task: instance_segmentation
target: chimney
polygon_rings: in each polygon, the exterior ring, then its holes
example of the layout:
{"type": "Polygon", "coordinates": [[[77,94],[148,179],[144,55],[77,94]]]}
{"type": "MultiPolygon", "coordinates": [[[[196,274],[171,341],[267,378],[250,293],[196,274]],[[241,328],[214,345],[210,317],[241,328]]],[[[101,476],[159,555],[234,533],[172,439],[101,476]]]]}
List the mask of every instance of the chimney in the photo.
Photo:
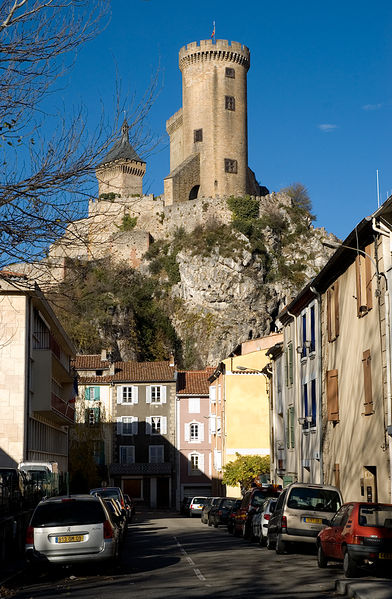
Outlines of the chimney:
{"type": "Polygon", "coordinates": [[[106,349],[102,349],[101,352],[101,361],[107,361],[107,351],[106,349]]]}
{"type": "Polygon", "coordinates": [[[169,359],[169,365],[170,367],[174,367],[175,365],[175,359],[173,353],[171,353],[169,359]]]}

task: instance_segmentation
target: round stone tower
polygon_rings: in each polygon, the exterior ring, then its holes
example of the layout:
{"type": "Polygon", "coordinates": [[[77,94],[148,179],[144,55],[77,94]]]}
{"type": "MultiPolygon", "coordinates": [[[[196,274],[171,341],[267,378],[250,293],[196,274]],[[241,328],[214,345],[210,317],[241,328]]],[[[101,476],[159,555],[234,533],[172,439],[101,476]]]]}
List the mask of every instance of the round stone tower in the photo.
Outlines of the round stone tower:
{"type": "Polygon", "coordinates": [[[248,173],[247,134],[247,74],[250,64],[250,53],[247,47],[237,42],[203,40],[183,46],[179,53],[179,66],[182,73],[183,99],[183,108],[167,121],[167,130],[170,136],[170,173],[165,182],[165,200],[167,195],[168,203],[202,196],[207,197],[238,195],[254,192],[254,173],[248,173]]]}

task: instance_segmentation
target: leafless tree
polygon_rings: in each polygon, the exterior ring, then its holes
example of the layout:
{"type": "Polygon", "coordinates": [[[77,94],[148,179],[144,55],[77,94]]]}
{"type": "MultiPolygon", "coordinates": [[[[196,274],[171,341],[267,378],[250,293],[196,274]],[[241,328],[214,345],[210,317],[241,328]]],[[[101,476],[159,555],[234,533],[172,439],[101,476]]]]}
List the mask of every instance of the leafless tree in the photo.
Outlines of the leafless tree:
{"type": "MultiPolygon", "coordinates": [[[[119,121],[112,118],[112,128],[107,127],[103,114],[93,133],[86,130],[86,109],[78,108],[69,116],[69,108],[56,112],[52,94],[61,78],[72,66],[78,47],[93,38],[106,26],[110,16],[110,0],[0,0],[0,269],[13,262],[33,260],[39,258],[46,247],[62,235],[68,223],[82,216],[87,197],[91,197],[94,170],[113,139],[119,121]],[[44,120],[45,130],[52,129],[49,138],[42,135],[44,120]]],[[[132,142],[137,150],[152,144],[152,136],[141,135],[142,126],[154,100],[157,84],[156,76],[141,102],[133,107],[132,114],[127,114],[132,142]]],[[[117,120],[122,116],[118,91],[115,98],[117,120]]]]}

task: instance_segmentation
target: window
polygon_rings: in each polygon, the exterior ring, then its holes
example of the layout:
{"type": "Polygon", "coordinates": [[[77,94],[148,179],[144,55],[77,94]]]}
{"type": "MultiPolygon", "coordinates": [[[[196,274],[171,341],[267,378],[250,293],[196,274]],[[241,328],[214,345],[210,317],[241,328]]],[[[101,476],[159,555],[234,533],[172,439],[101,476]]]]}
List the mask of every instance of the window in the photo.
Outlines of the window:
{"type": "MultiPolygon", "coordinates": [[[[282,384],[282,360],[280,356],[275,362],[276,366],[275,372],[276,374],[276,395],[277,413],[283,416],[283,407],[282,384]]],[[[271,400],[273,396],[271,393],[271,400]]],[[[271,408],[272,410],[272,405],[271,408]]]]}
{"type": "Polygon", "coordinates": [[[293,383],[293,345],[291,341],[287,344],[286,351],[286,386],[291,386],[293,383]]]}
{"type": "Polygon", "coordinates": [[[312,419],[311,422],[311,427],[315,427],[316,425],[317,408],[316,387],[316,381],[314,378],[311,382],[311,415],[312,419]]]}
{"type": "Polygon", "coordinates": [[[310,312],[310,345],[309,349],[310,353],[314,352],[315,350],[315,337],[316,339],[315,330],[315,307],[311,305],[310,312]]]}
{"type": "Polygon", "coordinates": [[[303,412],[305,420],[303,424],[303,428],[305,429],[316,426],[316,414],[317,410],[316,403],[316,380],[314,379],[308,383],[304,383],[303,388],[303,412]]]}
{"type": "Polygon", "coordinates": [[[189,398],[188,409],[189,413],[200,413],[200,398],[189,398]]]}
{"type": "Polygon", "coordinates": [[[374,413],[373,405],[372,392],[371,362],[370,350],[366,350],[363,354],[362,363],[363,363],[364,397],[364,408],[365,406],[364,414],[369,415],[374,413]]]}
{"type": "Polygon", "coordinates": [[[133,405],[138,403],[138,386],[117,386],[117,404],[124,404],[133,405]]]}
{"type": "Polygon", "coordinates": [[[153,385],[146,388],[146,402],[153,404],[161,404],[166,403],[166,387],[164,386],[153,385]]]}
{"type": "Polygon", "coordinates": [[[150,417],[146,417],[146,434],[153,435],[158,435],[167,434],[167,418],[162,416],[154,416],[150,417]]]}
{"type": "Polygon", "coordinates": [[[192,454],[191,457],[191,471],[197,471],[199,470],[198,465],[199,467],[199,455],[197,454],[192,454]]]}
{"type": "Polygon", "coordinates": [[[119,449],[119,458],[120,464],[131,464],[135,463],[135,446],[131,445],[133,446],[120,446],[119,449]]]}
{"type": "Polygon", "coordinates": [[[201,142],[203,139],[203,130],[201,129],[197,129],[195,130],[194,131],[194,142],[201,142]]]}
{"type": "Polygon", "coordinates": [[[90,401],[96,401],[100,400],[100,387],[87,387],[85,390],[85,400],[90,401]]]}
{"type": "Polygon", "coordinates": [[[225,108],[226,110],[235,111],[235,98],[232,96],[225,96],[225,108]]]}
{"type": "Polygon", "coordinates": [[[331,342],[335,341],[339,334],[339,282],[337,281],[327,290],[327,325],[328,341],[331,342]]]}
{"type": "Polygon", "coordinates": [[[306,345],[307,339],[307,331],[306,314],[307,313],[303,314],[301,318],[302,324],[301,328],[302,334],[302,345],[301,358],[306,357],[307,353],[307,349],[306,345]]]}
{"type": "Polygon", "coordinates": [[[117,435],[127,436],[134,435],[138,434],[138,417],[118,417],[117,420],[117,435]]]}
{"type": "Polygon", "coordinates": [[[327,396],[327,400],[328,420],[334,422],[339,422],[339,414],[338,391],[338,370],[331,370],[326,372],[327,396]]]}
{"type": "Polygon", "coordinates": [[[203,471],[204,473],[204,456],[203,454],[193,452],[193,453],[189,454],[188,459],[188,474],[191,475],[200,475],[203,471]]]}
{"type": "Polygon", "coordinates": [[[185,423],[185,441],[193,443],[198,443],[204,441],[204,424],[197,422],[185,423]]]}
{"type": "Polygon", "coordinates": [[[85,410],[85,423],[89,425],[90,426],[94,426],[100,423],[100,408],[98,407],[96,408],[90,408],[85,410]]]}
{"type": "Polygon", "coordinates": [[[235,69],[230,67],[226,67],[225,72],[225,76],[229,78],[235,78],[235,69]]]}
{"type": "Polygon", "coordinates": [[[164,446],[162,445],[150,445],[149,448],[149,463],[164,463],[164,446]]]}
{"type": "Polygon", "coordinates": [[[364,316],[372,307],[372,286],[371,263],[370,257],[372,249],[371,244],[364,249],[366,256],[358,254],[355,261],[356,277],[357,312],[357,316],[360,317],[364,316]]]}
{"type": "Polygon", "coordinates": [[[33,321],[33,349],[50,349],[50,333],[49,329],[46,324],[41,317],[38,311],[34,308],[33,321]]]}
{"type": "Polygon", "coordinates": [[[293,449],[295,445],[294,424],[294,407],[290,407],[287,409],[286,418],[286,440],[287,448],[289,449],[293,449]]]}
{"type": "Polygon", "coordinates": [[[238,167],[237,160],[226,158],[224,160],[225,172],[229,173],[233,173],[236,174],[238,169],[238,167]]]}

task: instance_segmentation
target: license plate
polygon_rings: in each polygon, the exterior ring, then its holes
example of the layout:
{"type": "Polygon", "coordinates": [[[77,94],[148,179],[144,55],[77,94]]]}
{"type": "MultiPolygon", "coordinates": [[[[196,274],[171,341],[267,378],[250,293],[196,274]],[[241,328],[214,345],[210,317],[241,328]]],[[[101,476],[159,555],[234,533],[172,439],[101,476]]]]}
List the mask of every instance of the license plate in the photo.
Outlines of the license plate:
{"type": "Polygon", "coordinates": [[[379,553],[379,559],[381,559],[392,560],[392,553],[379,553]]]}
{"type": "Polygon", "coordinates": [[[322,520],[321,518],[317,518],[305,517],[304,520],[304,522],[314,524],[322,524],[322,520]]]}
{"type": "Polygon", "coordinates": [[[81,542],[84,540],[84,536],[82,535],[73,535],[69,536],[62,536],[56,537],[56,543],[64,543],[77,542],[81,542]]]}

